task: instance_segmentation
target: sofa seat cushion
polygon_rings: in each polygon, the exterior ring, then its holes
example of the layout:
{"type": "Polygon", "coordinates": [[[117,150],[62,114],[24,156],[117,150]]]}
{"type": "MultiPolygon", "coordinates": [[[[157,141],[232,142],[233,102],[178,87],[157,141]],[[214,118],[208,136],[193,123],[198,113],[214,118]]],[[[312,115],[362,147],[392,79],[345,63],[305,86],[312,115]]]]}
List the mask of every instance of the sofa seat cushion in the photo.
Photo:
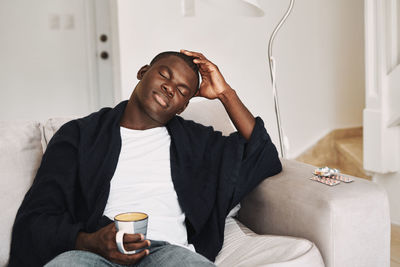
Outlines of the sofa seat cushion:
{"type": "Polygon", "coordinates": [[[215,262],[217,266],[221,267],[228,266],[255,266],[282,267],[301,266],[314,267],[325,266],[319,251],[313,243],[305,239],[285,236],[265,235],[259,235],[253,232],[234,218],[227,218],[225,227],[224,242],[223,248],[218,255],[215,262]]]}
{"type": "Polygon", "coordinates": [[[33,181],[41,161],[43,151],[42,144],[42,128],[40,123],[36,122],[0,122],[0,168],[1,172],[0,187],[0,203],[2,213],[0,217],[0,239],[2,243],[0,247],[0,266],[4,266],[8,260],[12,226],[14,222],[17,211],[22,202],[23,198],[33,181]]]}

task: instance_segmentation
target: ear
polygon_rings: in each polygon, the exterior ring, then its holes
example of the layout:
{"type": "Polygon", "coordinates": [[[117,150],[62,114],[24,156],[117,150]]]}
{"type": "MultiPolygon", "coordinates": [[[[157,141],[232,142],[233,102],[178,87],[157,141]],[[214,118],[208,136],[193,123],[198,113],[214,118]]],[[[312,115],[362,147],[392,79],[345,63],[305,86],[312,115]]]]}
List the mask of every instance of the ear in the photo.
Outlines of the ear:
{"type": "Polygon", "coordinates": [[[137,74],[137,79],[140,80],[142,79],[145,74],[150,68],[150,66],[149,65],[145,65],[141,67],[137,74]]]}
{"type": "Polygon", "coordinates": [[[185,110],[189,103],[189,100],[182,108],[177,111],[178,116],[180,114],[185,110]]]}

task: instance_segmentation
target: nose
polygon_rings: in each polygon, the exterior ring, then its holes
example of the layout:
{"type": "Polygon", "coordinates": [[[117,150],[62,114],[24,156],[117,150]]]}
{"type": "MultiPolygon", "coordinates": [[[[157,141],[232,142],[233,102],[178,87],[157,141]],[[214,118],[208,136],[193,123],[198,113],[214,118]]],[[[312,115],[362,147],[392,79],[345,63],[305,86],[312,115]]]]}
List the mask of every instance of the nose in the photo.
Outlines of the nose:
{"type": "Polygon", "coordinates": [[[163,84],[162,85],[162,89],[166,92],[168,96],[172,98],[173,97],[175,93],[172,85],[165,83],[163,84]]]}

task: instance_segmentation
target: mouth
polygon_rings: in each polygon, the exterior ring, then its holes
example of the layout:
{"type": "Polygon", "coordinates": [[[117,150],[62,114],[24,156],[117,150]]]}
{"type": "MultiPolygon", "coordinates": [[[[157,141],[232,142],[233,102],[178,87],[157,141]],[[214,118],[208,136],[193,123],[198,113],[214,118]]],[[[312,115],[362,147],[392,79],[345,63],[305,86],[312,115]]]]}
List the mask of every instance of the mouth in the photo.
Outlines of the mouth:
{"type": "Polygon", "coordinates": [[[154,97],[154,98],[158,104],[159,104],[164,108],[168,108],[169,105],[168,104],[169,101],[167,100],[166,96],[165,96],[161,93],[155,92],[153,93],[154,97]]]}

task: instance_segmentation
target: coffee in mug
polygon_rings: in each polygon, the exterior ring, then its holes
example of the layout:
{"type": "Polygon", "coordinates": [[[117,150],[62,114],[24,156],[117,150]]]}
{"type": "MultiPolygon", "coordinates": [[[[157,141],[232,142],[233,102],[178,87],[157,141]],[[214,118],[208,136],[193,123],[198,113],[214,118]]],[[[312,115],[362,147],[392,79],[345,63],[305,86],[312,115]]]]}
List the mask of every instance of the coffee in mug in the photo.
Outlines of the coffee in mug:
{"type": "Polygon", "coordinates": [[[117,231],[116,237],[116,241],[118,249],[121,253],[127,254],[131,254],[138,253],[144,249],[129,251],[125,250],[123,243],[123,238],[124,234],[136,234],[140,233],[144,235],[144,238],[146,238],[147,230],[148,219],[148,215],[144,213],[140,212],[130,212],[126,213],[119,214],[114,217],[114,220],[117,231]]]}

